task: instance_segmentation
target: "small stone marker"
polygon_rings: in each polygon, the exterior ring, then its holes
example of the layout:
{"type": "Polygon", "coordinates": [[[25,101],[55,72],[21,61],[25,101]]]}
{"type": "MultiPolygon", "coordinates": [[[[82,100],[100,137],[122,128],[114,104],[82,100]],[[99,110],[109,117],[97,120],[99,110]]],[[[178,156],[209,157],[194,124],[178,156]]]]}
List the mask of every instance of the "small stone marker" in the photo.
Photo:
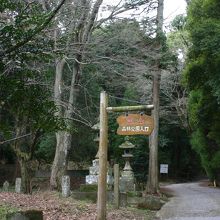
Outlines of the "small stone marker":
{"type": "Polygon", "coordinates": [[[9,183],[10,182],[6,181],[3,183],[3,191],[5,191],[5,192],[9,191],[9,183]]]}
{"type": "Polygon", "coordinates": [[[114,204],[116,209],[119,209],[119,205],[120,197],[119,199],[120,194],[119,189],[119,164],[114,164],[114,204]]]}
{"type": "Polygon", "coordinates": [[[15,187],[15,192],[17,193],[21,193],[21,178],[16,178],[15,187]]]}
{"type": "Polygon", "coordinates": [[[68,176],[63,176],[62,179],[62,196],[66,198],[70,196],[70,177],[68,176]]]}

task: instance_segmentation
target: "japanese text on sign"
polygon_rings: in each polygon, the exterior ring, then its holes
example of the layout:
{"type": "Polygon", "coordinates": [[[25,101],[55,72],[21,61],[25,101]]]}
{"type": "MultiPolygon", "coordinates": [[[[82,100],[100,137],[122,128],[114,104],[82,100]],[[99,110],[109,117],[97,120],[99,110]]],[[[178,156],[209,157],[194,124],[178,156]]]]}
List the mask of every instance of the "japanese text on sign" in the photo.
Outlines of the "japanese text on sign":
{"type": "Polygon", "coordinates": [[[117,117],[117,121],[119,125],[119,126],[117,130],[117,134],[122,135],[134,135],[138,134],[149,135],[153,130],[153,126],[154,126],[153,122],[153,118],[147,115],[135,114],[130,114],[126,116],[125,115],[117,117]]]}
{"type": "Polygon", "coordinates": [[[136,132],[143,131],[149,131],[149,127],[147,126],[124,126],[120,129],[122,129],[122,131],[132,131],[136,132]]]}

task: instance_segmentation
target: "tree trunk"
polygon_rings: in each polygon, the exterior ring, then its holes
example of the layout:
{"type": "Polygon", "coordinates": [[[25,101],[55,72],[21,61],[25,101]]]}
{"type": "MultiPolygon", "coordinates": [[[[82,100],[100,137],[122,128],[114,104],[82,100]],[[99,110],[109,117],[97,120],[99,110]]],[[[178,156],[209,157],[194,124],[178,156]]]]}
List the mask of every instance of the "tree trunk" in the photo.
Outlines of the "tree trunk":
{"type": "Polygon", "coordinates": [[[158,143],[159,123],[159,98],[160,78],[160,70],[158,70],[155,74],[153,78],[153,97],[154,111],[153,109],[152,114],[154,121],[154,129],[152,133],[149,138],[149,170],[147,188],[147,193],[157,193],[159,188],[158,179],[158,143]]]}
{"type": "Polygon", "coordinates": [[[26,160],[22,158],[18,158],[20,164],[21,174],[21,178],[22,176],[21,180],[22,192],[25,193],[30,194],[31,192],[31,178],[28,167],[29,166],[27,161],[26,160]]]}
{"type": "MultiPolygon", "coordinates": [[[[149,139],[149,169],[148,180],[146,190],[147,193],[157,193],[159,189],[158,174],[158,144],[159,122],[159,100],[160,80],[161,78],[160,59],[156,60],[157,68],[155,72],[154,71],[153,82],[153,102],[154,108],[152,112],[152,116],[154,120],[154,129],[149,139]]],[[[158,0],[157,19],[157,35],[158,47],[160,50],[162,45],[161,42],[162,31],[163,21],[163,0],[158,0]]]]}
{"type": "Polygon", "coordinates": [[[50,183],[51,189],[60,189],[61,187],[61,179],[62,177],[65,173],[67,165],[68,146],[70,145],[71,141],[71,134],[68,132],[64,131],[60,131],[56,133],[56,138],[57,142],[55,156],[53,163],[51,174],[50,183]]]}
{"type": "MultiPolygon", "coordinates": [[[[96,0],[91,8],[87,8],[89,6],[87,1],[83,1],[79,3],[82,7],[82,11],[83,10],[79,19],[76,18],[70,26],[69,34],[66,46],[66,55],[68,55],[70,48],[70,43],[75,43],[81,46],[76,46],[79,53],[74,55],[75,59],[72,68],[73,69],[70,88],[68,102],[64,101],[62,95],[62,89],[63,71],[65,63],[64,59],[56,61],[56,78],[54,88],[54,95],[55,103],[58,108],[56,115],[61,118],[64,118],[66,125],[66,131],[60,131],[56,133],[56,137],[57,141],[56,151],[51,173],[50,183],[51,189],[56,189],[60,187],[61,179],[62,176],[65,172],[67,165],[67,161],[68,151],[71,147],[72,135],[70,132],[72,128],[72,117],[75,105],[77,96],[76,85],[78,83],[80,75],[80,67],[86,44],[88,41],[96,18],[98,13],[99,8],[103,0],[96,0]],[[65,102],[65,110],[60,104],[65,102]],[[78,20],[78,22],[75,21],[78,20]]],[[[55,49],[57,49],[56,41],[57,35],[57,31],[54,32],[55,45],[55,49]]]]}
{"type": "Polygon", "coordinates": [[[15,182],[18,175],[18,172],[20,175],[19,170],[20,172],[20,168],[18,158],[16,158],[15,167],[13,179],[13,182],[15,182]]]}
{"type": "MultiPolygon", "coordinates": [[[[76,81],[76,77],[79,73],[79,65],[74,65],[70,89],[69,98],[66,109],[63,116],[65,118],[66,126],[66,131],[58,131],[56,134],[56,142],[57,140],[55,156],[53,163],[51,172],[50,185],[51,189],[61,189],[61,180],[66,171],[67,165],[68,150],[70,149],[72,140],[72,135],[70,132],[72,127],[72,123],[71,119],[73,112],[73,107],[75,103],[76,99],[76,91],[75,87],[76,81]]],[[[61,101],[62,96],[61,83],[60,85],[62,78],[60,75],[62,75],[63,67],[63,65],[61,70],[59,67],[57,74],[60,76],[56,77],[57,80],[55,84],[55,96],[57,101],[56,102],[58,106],[61,101]]],[[[62,114],[62,109],[60,106],[58,114],[60,117],[62,114]]]]}
{"type": "MultiPolygon", "coordinates": [[[[34,146],[33,146],[29,138],[27,139],[18,139],[14,141],[12,146],[15,153],[17,157],[17,160],[20,166],[21,178],[21,182],[22,192],[25,193],[31,193],[31,175],[32,177],[31,167],[29,163],[31,161],[32,155],[32,150],[34,146]],[[22,147],[23,145],[27,145],[28,146],[28,150],[26,151],[22,151],[22,147]]],[[[22,118],[17,117],[16,119],[16,123],[17,122],[15,126],[16,128],[16,137],[19,137],[27,133],[28,127],[27,129],[28,122],[27,117],[23,116],[22,118]]]]}

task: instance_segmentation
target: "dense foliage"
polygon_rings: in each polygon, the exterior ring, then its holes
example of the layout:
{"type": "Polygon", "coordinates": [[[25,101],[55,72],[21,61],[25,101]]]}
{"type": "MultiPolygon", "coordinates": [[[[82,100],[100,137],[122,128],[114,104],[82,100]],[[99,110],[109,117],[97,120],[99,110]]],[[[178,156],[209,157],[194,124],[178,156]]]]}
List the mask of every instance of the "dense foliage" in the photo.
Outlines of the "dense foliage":
{"type": "Polygon", "coordinates": [[[220,74],[219,70],[220,66],[220,3],[218,0],[193,0],[190,4],[188,12],[188,28],[192,44],[188,57],[188,62],[185,73],[185,79],[190,92],[188,108],[189,114],[190,124],[193,130],[191,142],[193,147],[197,152],[200,155],[202,164],[210,178],[213,180],[219,179],[220,161],[220,139],[219,135],[220,129],[220,74]]]}
{"type": "Polygon", "coordinates": [[[50,66],[47,65],[50,56],[46,52],[51,49],[50,42],[45,33],[39,33],[47,20],[51,15],[43,12],[40,4],[36,2],[32,4],[20,1],[9,1],[5,0],[1,5],[0,12],[1,17],[0,32],[0,54],[1,58],[0,65],[0,92],[1,100],[0,104],[1,126],[1,142],[8,144],[7,148],[11,147],[16,155],[18,161],[21,167],[22,183],[24,192],[30,192],[29,184],[32,171],[32,160],[34,159],[37,146],[40,137],[45,133],[56,130],[61,127],[60,120],[54,116],[56,109],[51,98],[51,92],[50,85],[47,83],[51,77],[50,66]],[[46,65],[48,66],[47,69],[42,68],[46,65]]]}
{"type": "MultiPolygon", "coordinates": [[[[28,167],[34,158],[41,163],[52,163],[56,149],[56,132],[68,131],[72,137],[72,141],[67,160],[79,163],[84,162],[91,163],[97,152],[97,144],[93,140],[97,134],[91,127],[98,122],[99,108],[99,95],[101,90],[106,90],[109,95],[109,105],[114,106],[148,104],[152,103],[152,77],[155,70],[156,60],[160,59],[160,66],[163,70],[161,80],[161,90],[160,97],[161,103],[159,145],[159,163],[168,163],[170,168],[170,177],[185,179],[192,179],[198,171],[198,157],[190,150],[189,135],[189,130],[185,105],[186,101],[186,92],[180,82],[183,62],[178,62],[177,56],[179,48],[184,54],[187,49],[186,40],[181,38],[187,34],[183,27],[185,23],[185,18],[180,16],[174,21],[172,33],[167,38],[162,35],[163,47],[159,49],[155,37],[155,20],[147,18],[140,22],[132,18],[115,18],[104,24],[95,23],[85,41],[82,37],[85,33],[87,22],[82,26],[80,22],[86,15],[89,19],[91,12],[81,5],[87,2],[76,1],[79,7],[75,6],[69,2],[61,9],[54,22],[50,21],[53,12],[48,12],[52,4],[45,8],[37,1],[32,2],[4,0],[0,7],[0,57],[0,115],[0,142],[27,134],[29,136],[0,146],[0,160],[4,159],[14,163],[15,157],[28,167]],[[61,68],[63,72],[59,86],[54,85],[56,74],[61,68]],[[72,105],[69,101],[69,97],[73,80],[74,80],[74,101],[72,105]],[[62,99],[57,101],[53,93],[55,86],[62,99]],[[68,130],[63,124],[71,124],[68,130]],[[59,66],[63,61],[63,69],[59,66]],[[74,67],[77,71],[74,76],[74,67]],[[158,55],[158,50],[163,51],[158,55]],[[70,112],[67,117],[66,111],[70,112]]],[[[212,54],[218,40],[218,35],[211,41],[213,45],[208,49],[208,39],[202,43],[207,50],[198,61],[199,48],[197,44],[203,33],[199,33],[203,26],[201,21],[199,26],[191,30],[195,43],[191,49],[187,74],[187,82],[191,91],[190,97],[190,119],[194,132],[193,136],[198,135],[192,142],[195,147],[195,139],[201,148],[204,140],[203,131],[204,119],[210,112],[209,123],[209,138],[218,142],[217,138],[218,126],[218,114],[213,111],[218,105],[219,88],[217,81],[217,67],[219,59],[219,54],[212,54]],[[203,108],[205,113],[201,115],[201,107],[205,101],[210,102],[209,108],[203,108]],[[205,75],[206,68],[211,68],[212,78],[205,75]],[[194,71],[198,66],[204,73],[200,72],[201,78],[194,71]],[[207,87],[213,92],[202,96],[207,87]],[[210,64],[203,62],[205,58],[209,59],[210,64]],[[194,81],[195,76],[199,79],[194,81]]],[[[149,157],[148,136],[137,136],[130,139],[136,147],[133,151],[132,165],[138,182],[146,182],[148,173],[148,161],[149,157]]],[[[110,114],[109,119],[109,149],[108,160],[119,162],[122,169],[124,162],[121,156],[123,152],[117,147],[124,141],[124,137],[116,135],[117,126],[116,119],[119,114],[110,114]]],[[[127,6],[135,8],[147,1],[127,1],[127,6]]],[[[193,19],[194,11],[189,24],[197,26],[197,19],[193,19]]],[[[218,27],[217,22],[209,31],[215,31],[214,27],[218,27]]],[[[213,165],[219,161],[215,157],[213,165]]],[[[153,3],[148,10],[155,8],[153,3]]]]}

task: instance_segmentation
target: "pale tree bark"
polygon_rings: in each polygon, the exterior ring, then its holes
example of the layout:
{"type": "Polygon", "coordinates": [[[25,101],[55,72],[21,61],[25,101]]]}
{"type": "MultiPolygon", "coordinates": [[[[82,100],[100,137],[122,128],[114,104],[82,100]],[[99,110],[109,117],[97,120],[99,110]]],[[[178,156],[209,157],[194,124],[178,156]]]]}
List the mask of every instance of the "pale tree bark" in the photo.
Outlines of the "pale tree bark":
{"type": "MultiPolygon", "coordinates": [[[[157,193],[159,189],[158,174],[158,145],[159,123],[159,98],[160,84],[161,74],[160,61],[160,57],[156,62],[156,69],[153,76],[153,102],[154,108],[152,112],[152,116],[154,120],[154,129],[149,139],[149,167],[148,180],[146,190],[147,193],[157,193]]],[[[161,39],[163,32],[162,27],[163,29],[163,16],[164,0],[158,0],[157,17],[157,35],[156,37],[158,42],[157,42],[159,50],[157,51],[159,52],[161,47],[162,47],[161,43],[161,39]]]]}
{"type": "MultiPolygon", "coordinates": [[[[56,134],[56,140],[57,140],[55,156],[53,163],[51,174],[50,183],[51,189],[60,189],[61,178],[65,173],[67,167],[67,163],[68,151],[71,147],[72,137],[71,131],[72,127],[72,118],[76,101],[77,95],[77,85],[79,81],[81,73],[81,65],[83,58],[85,47],[88,42],[91,33],[101,4],[103,0],[98,0],[92,5],[88,0],[84,0],[78,3],[82,10],[79,19],[72,19],[68,35],[68,39],[66,45],[66,52],[65,57],[68,57],[71,49],[71,44],[75,44],[75,54],[71,55],[74,60],[71,67],[72,71],[71,82],[68,95],[69,97],[67,101],[63,99],[63,93],[62,89],[63,85],[63,77],[64,67],[66,63],[65,58],[59,59],[56,63],[56,78],[54,88],[54,95],[55,103],[57,107],[57,114],[60,118],[64,118],[66,126],[66,131],[58,131],[56,134]],[[77,24],[75,20],[78,20],[77,24]]],[[[56,41],[56,30],[55,32],[55,43],[56,41]]]]}
{"type": "Polygon", "coordinates": [[[69,95],[69,100],[66,104],[67,106],[63,113],[63,111],[61,107],[59,102],[63,101],[62,100],[61,93],[61,79],[62,72],[59,72],[57,79],[55,83],[56,86],[54,92],[59,96],[56,96],[57,100],[56,103],[59,109],[58,113],[60,117],[64,117],[66,120],[66,125],[67,131],[60,131],[56,132],[56,150],[52,168],[51,173],[50,183],[51,189],[60,189],[62,176],[64,175],[67,167],[67,163],[68,151],[70,149],[72,140],[72,134],[70,133],[71,127],[72,126],[71,119],[73,112],[74,108],[73,107],[75,103],[76,93],[75,85],[76,81],[76,77],[78,70],[76,66],[73,69],[72,79],[71,84],[69,95]]]}
{"type": "MultiPolygon", "coordinates": [[[[59,170],[62,165],[63,162],[62,162],[64,155],[64,153],[62,153],[62,143],[64,142],[63,139],[62,131],[60,131],[56,133],[56,139],[57,143],[56,144],[56,149],[55,154],[54,161],[51,172],[50,184],[53,189],[58,187],[57,180],[57,175],[59,170]]],[[[62,117],[62,108],[61,104],[62,92],[62,78],[63,70],[65,62],[65,59],[60,59],[62,60],[57,59],[56,62],[56,73],[54,89],[54,101],[57,108],[56,116],[61,117],[62,117]]]]}

